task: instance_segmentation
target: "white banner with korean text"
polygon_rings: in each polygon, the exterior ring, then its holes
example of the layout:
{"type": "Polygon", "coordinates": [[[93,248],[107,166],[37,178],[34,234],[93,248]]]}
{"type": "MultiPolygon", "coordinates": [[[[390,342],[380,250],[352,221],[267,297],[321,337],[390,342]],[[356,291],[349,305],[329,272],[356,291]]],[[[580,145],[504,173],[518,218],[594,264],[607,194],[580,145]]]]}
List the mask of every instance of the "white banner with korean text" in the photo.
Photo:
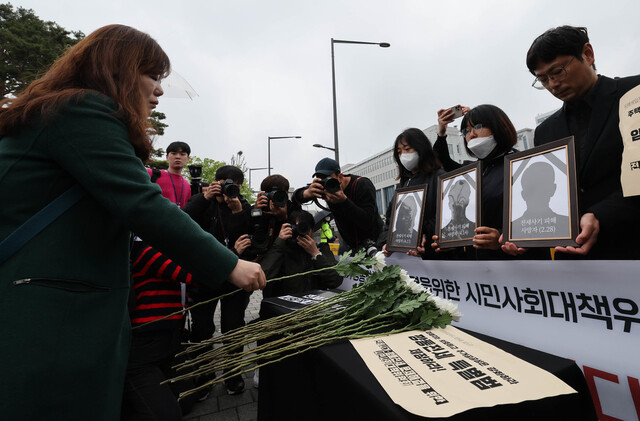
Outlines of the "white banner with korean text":
{"type": "MultiPolygon", "coordinates": [[[[400,264],[412,277],[437,295],[456,302],[464,317],[453,326],[458,326],[574,360],[584,372],[600,421],[640,420],[640,363],[637,358],[640,347],[640,261],[426,261],[397,253],[387,259],[387,264],[400,264]]],[[[354,283],[362,282],[363,278],[346,278],[341,289],[350,289],[354,283]]]]}

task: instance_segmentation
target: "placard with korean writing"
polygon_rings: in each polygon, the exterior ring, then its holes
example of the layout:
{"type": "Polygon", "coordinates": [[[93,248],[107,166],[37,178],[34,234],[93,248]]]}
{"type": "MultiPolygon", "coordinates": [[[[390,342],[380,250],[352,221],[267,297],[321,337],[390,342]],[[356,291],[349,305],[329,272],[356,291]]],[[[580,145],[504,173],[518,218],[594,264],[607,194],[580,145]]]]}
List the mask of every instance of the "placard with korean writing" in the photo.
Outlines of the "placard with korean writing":
{"type": "Polygon", "coordinates": [[[438,177],[438,203],[436,203],[436,233],[440,249],[468,245],[472,245],[476,227],[480,225],[481,184],[480,179],[479,163],[476,162],[438,177]]]}
{"type": "Polygon", "coordinates": [[[568,137],[530,150],[505,156],[504,211],[504,222],[503,231],[506,241],[513,242],[522,247],[575,246],[578,229],[577,193],[573,137],[568,137]]]}
{"type": "Polygon", "coordinates": [[[461,331],[450,325],[443,329],[434,329],[427,331],[414,331],[385,336],[350,341],[370,370],[393,401],[409,412],[424,417],[449,417],[470,409],[505,404],[511,404],[577,392],[552,374],[461,331]]]}
{"type": "Polygon", "coordinates": [[[386,249],[390,251],[398,251],[405,252],[409,250],[415,249],[420,245],[423,216],[427,189],[430,186],[424,185],[401,188],[397,189],[394,197],[392,218],[389,225],[390,229],[386,249]]]}
{"type": "Polygon", "coordinates": [[[640,195],[640,85],[628,91],[620,100],[619,105],[619,127],[624,147],[622,156],[621,175],[621,183],[624,197],[640,195]]]}

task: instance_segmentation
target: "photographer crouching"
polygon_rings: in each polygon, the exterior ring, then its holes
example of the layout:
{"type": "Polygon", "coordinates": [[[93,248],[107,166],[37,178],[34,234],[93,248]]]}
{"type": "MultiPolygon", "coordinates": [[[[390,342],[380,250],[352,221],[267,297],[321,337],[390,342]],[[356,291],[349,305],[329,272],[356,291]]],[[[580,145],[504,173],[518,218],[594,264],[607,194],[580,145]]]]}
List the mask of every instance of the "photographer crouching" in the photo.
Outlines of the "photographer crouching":
{"type": "Polygon", "coordinates": [[[383,224],[376,203],[376,194],[374,185],[368,178],[355,175],[348,175],[342,174],[338,162],[329,158],[324,158],[316,164],[313,183],[294,192],[294,203],[301,204],[313,200],[324,199],[334,216],[337,228],[343,241],[340,245],[339,253],[368,247],[377,240],[379,234],[383,224]]]}
{"type": "MultiPolygon", "coordinates": [[[[336,264],[336,260],[327,243],[316,244],[312,237],[313,233],[314,219],[310,213],[302,210],[297,210],[292,212],[288,223],[283,224],[278,236],[269,250],[263,257],[260,262],[267,279],[300,273],[314,269],[325,268],[336,264]]],[[[265,298],[299,293],[315,289],[330,289],[337,288],[342,282],[342,278],[334,269],[317,273],[279,281],[267,285],[263,291],[263,295],[265,298]]]]}
{"type": "MultiPolygon", "coordinates": [[[[257,248],[255,242],[251,242],[253,247],[259,256],[264,254],[271,247],[278,236],[282,226],[290,217],[292,212],[296,210],[301,210],[301,207],[289,200],[288,192],[290,187],[289,181],[283,176],[279,174],[268,175],[261,183],[260,190],[252,214],[257,215],[251,219],[256,221],[255,225],[252,221],[254,239],[257,232],[261,241],[265,235],[267,243],[265,247],[257,248]],[[258,215],[262,215],[262,219],[258,220],[258,215]],[[256,223],[261,220],[260,225],[256,223]]],[[[251,252],[251,248],[247,251],[251,252]]]]}

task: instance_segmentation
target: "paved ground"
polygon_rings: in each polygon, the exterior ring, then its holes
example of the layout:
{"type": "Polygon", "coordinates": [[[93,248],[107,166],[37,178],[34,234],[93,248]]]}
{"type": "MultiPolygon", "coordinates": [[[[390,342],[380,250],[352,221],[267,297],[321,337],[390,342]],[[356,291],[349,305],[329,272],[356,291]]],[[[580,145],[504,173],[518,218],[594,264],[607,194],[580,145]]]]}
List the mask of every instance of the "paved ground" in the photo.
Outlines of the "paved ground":
{"type": "MultiPolygon", "coordinates": [[[[183,417],[183,421],[257,421],[258,388],[254,386],[253,377],[253,372],[245,374],[245,391],[237,395],[228,395],[224,384],[219,384],[215,385],[208,399],[202,402],[198,402],[190,413],[183,417]]],[[[245,313],[245,321],[249,321],[258,317],[262,295],[262,291],[255,291],[251,296],[249,304],[245,313]]],[[[214,318],[216,326],[220,326],[220,306],[217,306],[214,318]]]]}

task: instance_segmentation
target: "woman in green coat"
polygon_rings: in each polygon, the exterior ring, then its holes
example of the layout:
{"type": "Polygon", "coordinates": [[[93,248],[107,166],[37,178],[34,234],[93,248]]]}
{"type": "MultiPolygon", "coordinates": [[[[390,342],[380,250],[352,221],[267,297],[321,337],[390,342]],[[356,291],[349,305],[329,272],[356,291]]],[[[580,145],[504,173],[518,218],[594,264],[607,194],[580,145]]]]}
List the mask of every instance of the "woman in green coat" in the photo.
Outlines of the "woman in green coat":
{"type": "Polygon", "coordinates": [[[74,185],[80,185],[85,193],[81,199],[0,265],[0,380],[0,412],[2,419],[49,420],[118,420],[129,344],[130,328],[127,306],[129,291],[129,232],[136,233],[214,288],[227,280],[248,291],[264,287],[265,279],[259,265],[240,260],[163,196],[142,165],[152,151],[148,131],[148,117],[163,92],[159,82],[170,70],[169,59],[157,43],[146,34],[124,25],[111,25],[99,29],[70,49],[47,73],[14,98],[0,101],[0,192],[3,204],[0,208],[0,242],[42,208],[74,185]]]}

